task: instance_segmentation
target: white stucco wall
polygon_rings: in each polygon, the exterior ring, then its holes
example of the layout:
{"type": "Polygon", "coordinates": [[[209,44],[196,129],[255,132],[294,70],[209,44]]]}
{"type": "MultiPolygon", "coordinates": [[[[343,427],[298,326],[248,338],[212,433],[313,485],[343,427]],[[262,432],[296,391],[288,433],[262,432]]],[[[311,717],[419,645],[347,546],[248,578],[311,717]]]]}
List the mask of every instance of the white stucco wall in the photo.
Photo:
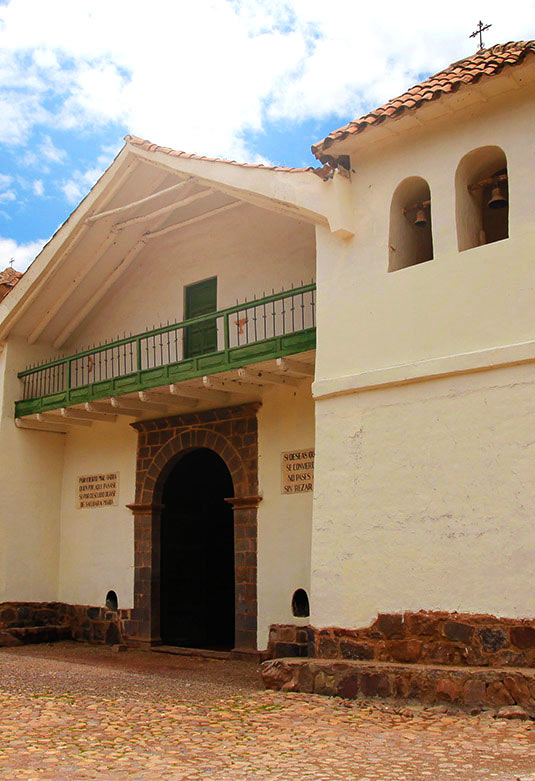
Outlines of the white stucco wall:
{"type": "MultiPolygon", "coordinates": [[[[28,555],[20,557],[20,580],[9,576],[11,599],[56,599],[73,604],[102,605],[110,588],[117,592],[120,607],[133,607],[133,516],[125,505],[134,501],[136,434],[121,415],[115,425],[93,423],[91,428],[72,426],[65,435],[18,431],[10,420],[14,436],[31,444],[45,464],[35,466],[39,474],[32,510],[23,508],[28,555]],[[120,493],[117,507],[78,510],[75,504],[78,476],[107,471],[120,471],[120,493]],[[54,526],[47,535],[49,550],[43,559],[42,529],[36,537],[33,507],[54,526]],[[27,571],[38,572],[47,564],[51,586],[36,592],[27,571]],[[61,462],[50,458],[48,440],[61,450],[61,462]]],[[[246,205],[205,230],[192,230],[163,239],[135,263],[86,322],[76,341],[65,351],[127,331],[141,331],[162,320],[183,318],[184,286],[214,275],[218,277],[218,308],[261,294],[311,281],[315,274],[315,234],[310,225],[246,205]]],[[[314,417],[309,385],[304,391],[267,389],[260,417],[260,463],[262,488],[265,498],[260,509],[259,555],[260,645],[266,647],[269,623],[292,620],[291,597],[296,588],[309,588],[311,496],[281,496],[280,457],[281,451],[314,447],[314,417]]],[[[51,348],[44,343],[24,348],[20,338],[20,348],[12,358],[13,372],[20,371],[29,362],[48,355],[51,348]]],[[[7,560],[19,546],[18,537],[11,532],[9,545],[2,550],[7,560]]],[[[16,379],[7,406],[13,415],[13,402],[22,395],[16,379]]],[[[14,482],[10,507],[16,505],[25,489],[14,482]]]]}
{"type": "Polygon", "coordinates": [[[259,460],[259,487],[263,497],[258,510],[258,649],[267,648],[269,625],[273,623],[308,623],[308,619],[294,618],[291,608],[292,596],[296,589],[302,588],[310,595],[310,547],[311,543],[312,493],[283,495],[281,489],[281,453],[314,447],[314,407],[310,392],[310,383],[303,382],[301,387],[291,394],[285,389],[273,388],[266,392],[258,416],[259,460]]]}
{"type": "MultiPolygon", "coordinates": [[[[108,590],[113,589],[118,595],[120,607],[133,607],[133,514],[124,506],[134,501],[135,477],[136,433],[125,420],[120,419],[115,425],[94,423],[91,429],[80,428],[68,433],[66,440],[61,515],[61,532],[59,598],[67,603],[102,605],[108,590]],[[90,509],[76,509],[77,476],[105,471],[120,471],[120,493],[117,507],[90,509]]],[[[297,621],[291,611],[291,598],[297,588],[309,589],[312,494],[281,495],[281,452],[314,447],[314,411],[308,382],[301,387],[290,391],[273,387],[266,391],[259,413],[259,483],[263,498],[258,510],[258,592],[259,614],[258,642],[260,648],[266,648],[269,624],[297,621]]]]}
{"type": "Polygon", "coordinates": [[[239,208],[209,221],[206,228],[201,223],[170,234],[155,242],[150,243],[82,325],[66,348],[70,353],[81,347],[131,332],[139,333],[158,325],[184,319],[184,286],[217,276],[217,307],[221,309],[271,292],[311,282],[315,277],[315,238],[313,226],[245,204],[239,208]]]}
{"type": "Polygon", "coordinates": [[[61,533],[59,579],[59,600],[73,604],[104,605],[107,592],[111,589],[117,593],[119,608],[133,608],[134,548],[134,517],[125,505],[134,502],[137,432],[132,429],[127,419],[119,417],[117,423],[93,423],[91,429],[73,427],[66,439],[64,472],[61,511],[61,533]],[[103,472],[119,472],[119,493],[117,506],[97,508],[76,508],[78,477],[103,472]]]}
{"type": "Polygon", "coordinates": [[[532,310],[535,288],[533,269],[533,248],[535,244],[532,179],[525,172],[533,169],[535,157],[535,100],[513,93],[506,97],[480,104],[462,116],[447,115],[447,119],[401,135],[398,140],[351,159],[356,172],[352,177],[355,238],[343,241],[322,228],[317,229],[318,336],[317,379],[328,379],[440,356],[453,355],[532,339],[534,335],[532,310]],[[509,239],[459,252],[457,247],[455,177],[458,164],[469,151],[484,146],[500,146],[507,155],[510,203],[509,218],[509,239]],[[434,260],[388,273],[390,205],[398,184],[409,176],[420,176],[430,184],[434,260]]]}
{"type": "Polygon", "coordinates": [[[14,401],[21,396],[20,383],[16,375],[26,363],[43,357],[38,348],[29,349],[23,340],[11,339],[0,353],[0,471],[1,478],[0,499],[0,601],[44,601],[57,599],[60,509],[65,435],[16,429],[14,422],[14,401]]]}
{"type": "Polygon", "coordinates": [[[535,535],[533,531],[535,427],[535,368],[528,365],[327,399],[317,404],[317,447],[312,574],[312,623],[317,626],[336,625],[348,627],[365,626],[380,612],[441,609],[522,617],[534,615],[535,535]]]}
{"type": "Polygon", "coordinates": [[[317,454],[312,553],[312,624],[354,627],[367,625],[379,612],[430,609],[487,612],[505,616],[534,616],[533,588],[535,543],[532,518],[535,496],[532,477],[535,434],[534,363],[414,383],[415,378],[479,369],[492,364],[533,360],[535,277],[533,270],[535,236],[530,171],[535,157],[535,105],[525,91],[511,93],[426,125],[352,159],[356,238],[344,242],[318,227],[318,333],[316,401],[317,454]],[[488,145],[499,145],[507,155],[510,203],[508,240],[458,252],[455,217],[455,174],[458,163],[469,150],[488,145]],[[407,176],[422,176],[430,185],[435,260],[388,273],[389,206],[397,185],[407,176]]]}
{"type": "MultiPolygon", "coordinates": [[[[120,417],[116,425],[93,423],[92,429],[80,428],[69,432],[66,438],[61,513],[61,533],[59,579],[59,599],[68,603],[102,605],[108,590],[116,590],[120,607],[133,607],[133,514],[124,506],[134,501],[135,481],[136,432],[120,417]],[[76,509],[77,476],[106,471],[120,471],[120,494],[117,506],[108,508],[76,509]]],[[[312,493],[283,495],[281,491],[281,452],[314,447],[314,409],[308,381],[294,391],[275,387],[266,389],[258,417],[259,443],[259,486],[263,497],[258,513],[258,648],[266,648],[269,626],[273,623],[307,623],[307,619],[296,619],[291,612],[291,597],[297,588],[310,589],[310,556],[312,493]]]]}

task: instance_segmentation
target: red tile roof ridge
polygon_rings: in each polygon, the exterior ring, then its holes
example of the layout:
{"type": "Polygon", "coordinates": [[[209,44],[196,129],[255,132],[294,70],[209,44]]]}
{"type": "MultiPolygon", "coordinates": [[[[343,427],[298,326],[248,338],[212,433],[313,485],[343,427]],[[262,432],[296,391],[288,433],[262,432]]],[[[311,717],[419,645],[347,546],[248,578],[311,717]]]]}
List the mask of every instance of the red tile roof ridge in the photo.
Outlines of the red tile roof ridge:
{"type": "Polygon", "coordinates": [[[415,110],[425,103],[439,98],[445,93],[455,92],[464,84],[477,83],[482,76],[491,76],[500,72],[505,65],[520,65],[528,54],[535,54],[535,40],[502,43],[479,51],[474,54],[453,63],[443,70],[420,83],[411,87],[402,95],[392,99],[365,115],[332,132],[323,140],[312,146],[312,152],[320,161],[325,162],[330,157],[324,153],[332,144],[349,136],[359,134],[368,127],[378,125],[390,118],[397,118],[406,110],[415,110]]]}
{"type": "Polygon", "coordinates": [[[228,165],[274,171],[295,172],[314,172],[318,170],[312,166],[299,168],[271,165],[266,165],[259,163],[248,163],[225,159],[198,155],[158,145],[146,140],[133,135],[128,135],[123,139],[128,143],[150,152],[161,152],[170,156],[209,162],[223,163],[228,165]]]}
{"type": "Polygon", "coordinates": [[[14,287],[18,282],[23,275],[23,272],[17,271],[11,267],[7,267],[2,271],[0,271],[0,285],[6,285],[10,287],[14,287]]]}

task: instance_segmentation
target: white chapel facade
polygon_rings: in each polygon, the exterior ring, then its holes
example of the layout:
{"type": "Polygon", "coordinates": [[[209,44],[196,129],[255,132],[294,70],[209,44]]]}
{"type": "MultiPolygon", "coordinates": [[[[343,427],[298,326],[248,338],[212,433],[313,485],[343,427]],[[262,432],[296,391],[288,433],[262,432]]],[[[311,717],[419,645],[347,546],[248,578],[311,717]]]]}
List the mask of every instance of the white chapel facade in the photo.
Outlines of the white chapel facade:
{"type": "MultiPolygon", "coordinates": [[[[3,479],[0,509],[0,633],[42,611],[78,639],[257,652],[280,640],[276,627],[309,627],[308,651],[323,654],[320,632],[338,626],[341,634],[371,626],[378,617],[429,612],[495,617],[495,623],[535,620],[534,580],[535,334],[533,325],[535,228],[532,187],[535,160],[535,43],[523,42],[494,47],[455,64],[385,106],[331,134],[313,148],[320,167],[300,170],[233,163],[185,154],[130,136],[110,167],[0,304],[0,462],[3,479]]],[[[517,651],[535,656],[535,645],[517,651]]]]}

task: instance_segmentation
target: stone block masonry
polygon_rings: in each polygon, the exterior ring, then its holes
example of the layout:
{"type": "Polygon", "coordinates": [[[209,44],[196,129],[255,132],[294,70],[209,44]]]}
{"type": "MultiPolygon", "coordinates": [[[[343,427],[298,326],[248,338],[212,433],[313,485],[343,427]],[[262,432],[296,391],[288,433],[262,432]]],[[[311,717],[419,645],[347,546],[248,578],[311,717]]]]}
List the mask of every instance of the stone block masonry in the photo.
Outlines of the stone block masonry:
{"type": "Polygon", "coordinates": [[[123,642],[131,615],[131,610],[125,609],[114,611],[104,607],[74,605],[58,602],[10,602],[0,604],[0,647],[21,645],[70,639],[96,644],[104,644],[113,645],[123,642]]]}
{"type": "Polygon", "coordinates": [[[134,608],[131,619],[126,625],[129,644],[145,647],[160,643],[160,519],[163,486],[166,478],[182,454],[197,448],[210,448],[223,459],[233,479],[234,497],[227,498],[234,511],[236,604],[235,617],[235,648],[241,651],[256,651],[257,613],[257,507],[261,498],[258,494],[258,428],[257,419],[258,403],[242,405],[137,422],[131,425],[138,431],[136,478],[136,503],[129,506],[134,515],[134,608]]]}
{"type": "Polygon", "coordinates": [[[338,696],[350,699],[375,697],[415,700],[428,704],[448,704],[469,709],[520,707],[535,719],[535,619],[500,618],[493,615],[420,611],[395,614],[380,614],[369,627],[353,629],[336,627],[322,628],[275,625],[271,626],[267,655],[269,660],[262,665],[262,675],[266,688],[338,696]]]}
{"type": "Polygon", "coordinates": [[[268,659],[291,657],[307,657],[309,654],[309,637],[311,637],[314,631],[312,627],[300,627],[293,625],[287,625],[277,624],[270,627],[267,652],[264,657],[268,659]]]}
{"type": "Polygon", "coordinates": [[[272,625],[270,634],[267,658],[279,658],[285,656],[305,656],[323,659],[409,663],[431,665],[489,667],[535,667],[535,619],[500,618],[492,615],[482,614],[419,611],[394,614],[380,614],[369,627],[353,629],[331,627],[318,629],[313,627],[304,628],[291,625],[272,625]],[[304,632],[307,633],[306,650],[304,632]]]}
{"type": "Polygon", "coordinates": [[[343,697],[347,699],[379,697],[418,701],[427,704],[448,704],[477,711],[486,708],[498,709],[507,706],[521,706],[529,716],[535,717],[535,669],[522,669],[450,667],[409,664],[395,664],[383,662],[339,661],[320,659],[274,659],[262,663],[262,676],[266,688],[285,691],[294,691],[343,697]]]}

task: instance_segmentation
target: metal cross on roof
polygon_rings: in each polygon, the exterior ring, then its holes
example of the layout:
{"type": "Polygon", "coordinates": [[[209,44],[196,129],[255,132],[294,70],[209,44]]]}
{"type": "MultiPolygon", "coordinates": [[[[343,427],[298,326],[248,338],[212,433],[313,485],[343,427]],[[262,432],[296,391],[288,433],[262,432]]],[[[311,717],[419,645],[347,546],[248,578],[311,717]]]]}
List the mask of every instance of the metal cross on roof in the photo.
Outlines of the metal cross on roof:
{"type": "Polygon", "coordinates": [[[478,22],[477,29],[468,37],[473,38],[479,35],[479,48],[480,50],[484,48],[484,43],[482,39],[482,33],[488,29],[493,25],[491,24],[485,24],[485,26],[481,20],[478,22]]]}

